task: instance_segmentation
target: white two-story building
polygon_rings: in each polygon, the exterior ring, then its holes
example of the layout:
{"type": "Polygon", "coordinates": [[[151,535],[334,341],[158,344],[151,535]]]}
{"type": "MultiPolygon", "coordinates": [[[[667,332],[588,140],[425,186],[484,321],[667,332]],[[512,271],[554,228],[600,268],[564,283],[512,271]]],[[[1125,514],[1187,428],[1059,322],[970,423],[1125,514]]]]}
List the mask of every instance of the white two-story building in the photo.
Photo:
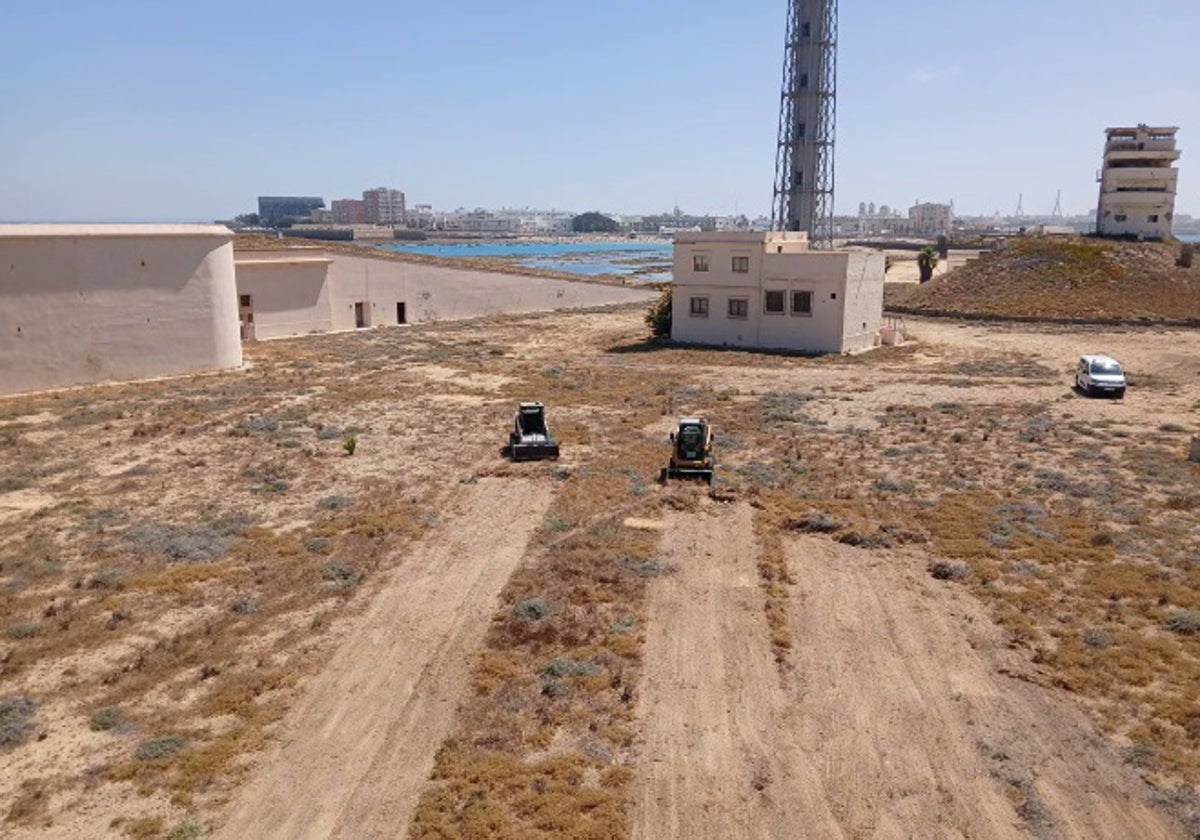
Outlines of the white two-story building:
{"type": "Polygon", "coordinates": [[[866,251],[810,251],[805,232],[709,233],[680,233],[675,240],[672,339],[679,342],[823,353],[841,353],[867,349],[877,345],[882,322],[885,255],[866,251]]]}

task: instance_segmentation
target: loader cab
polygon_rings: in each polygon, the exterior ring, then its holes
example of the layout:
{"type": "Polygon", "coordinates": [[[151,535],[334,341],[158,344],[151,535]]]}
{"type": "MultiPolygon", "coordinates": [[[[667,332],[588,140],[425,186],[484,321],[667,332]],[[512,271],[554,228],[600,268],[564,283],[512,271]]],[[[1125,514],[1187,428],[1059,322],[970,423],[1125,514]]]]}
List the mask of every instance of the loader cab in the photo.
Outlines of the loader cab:
{"type": "Polygon", "coordinates": [[[672,446],[669,464],[660,471],[660,482],[665,484],[670,478],[701,478],[711,484],[713,480],[715,461],[713,446],[713,429],[703,417],[680,417],[676,431],[671,433],[670,438],[672,446]]]}
{"type": "Polygon", "coordinates": [[[548,432],[545,419],[544,406],[540,403],[522,403],[519,407],[519,411],[517,417],[519,433],[527,436],[534,435],[546,436],[548,432]]]}
{"type": "Polygon", "coordinates": [[[675,444],[677,460],[687,462],[697,462],[705,460],[707,445],[707,424],[700,418],[685,418],[680,421],[677,433],[672,433],[672,440],[675,444]]]}

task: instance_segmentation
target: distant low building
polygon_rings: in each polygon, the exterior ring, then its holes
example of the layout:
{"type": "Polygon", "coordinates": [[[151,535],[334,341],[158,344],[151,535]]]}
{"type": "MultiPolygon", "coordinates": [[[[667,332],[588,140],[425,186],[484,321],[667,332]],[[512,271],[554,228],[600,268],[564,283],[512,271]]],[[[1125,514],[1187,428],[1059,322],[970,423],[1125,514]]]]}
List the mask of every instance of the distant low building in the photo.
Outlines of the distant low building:
{"type": "Polygon", "coordinates": [[[318,197],[286,196],[259,196],[258,201],[258,214],[261,221],[265,224],[292,221],[310,221],[313,210],[319,210],[325,207],[325,199],[318,197]]]}
{"type": "Polygon", "coordinates": [[[1102,169],[1098,176],[1100,192],[1096,221],[1097,233],[1108,235],[1161,239],[1171,234],[1177,186],[1178,172],[1173,166],[1180,156],[1176,146],[1177,127],[1151,127],[1143,124],[1132,128],[1108,128],[1102,169]]]}
{"type": "Polygon", "coordinates": [[[811,251],[804,232],[730,233],[680,233],[675,240],[672,339],[683,342],[838,354],[875,347],[881,330],[885,255],[868,251],[811,251]]]}
{"type": "Polygon", "coordinates": [[[361,225],[367,223],[365,201],[358,199],[334,199],[331,204],[332,222],[341,225],[361,225]]]}
{"type": "Polygon", "coordinates": [[[241,366],[242,356],[237,326],[237,299],[231,231],[218,225],[0,225],[0,260],[6,268],[0,290],[0,395],[81,385],[221,370],[241,366]]]}
{"type": "Polygon", "coordinates": [[[481,209],[465,213],[458,213],[445,217],[443,224],[445,230],[478,233],[511,235],[520,233],[522,229],[521,218],[514,216],[503,216],[481,209]]]}

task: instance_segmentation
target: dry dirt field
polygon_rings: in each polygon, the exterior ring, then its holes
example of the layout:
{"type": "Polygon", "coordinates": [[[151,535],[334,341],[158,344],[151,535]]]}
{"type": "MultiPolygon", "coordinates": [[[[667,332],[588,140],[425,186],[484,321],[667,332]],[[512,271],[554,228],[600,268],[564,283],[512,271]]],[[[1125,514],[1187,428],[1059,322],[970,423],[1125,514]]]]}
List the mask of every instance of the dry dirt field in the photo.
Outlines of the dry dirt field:
{"type": "Polygon", "coordinates": [[[1182,330],[1014,326],[908,319],[909,344],[856,357],[806,358],[649,345],[638,307],[344,333],[249,346],[244,372],[0,400],[0,835],[17,838],[169,837],[658,838],[691,837],[1200,838],[1200,465],[1187,461],[1189,438],[1200,431],[1200,333],[1182,330]],[[719,467],[715,485],[655,483],[674,417],[696,411],[716,423],[719,467]],[[560,461],[511,465],[500,456],[515,401],[541,398],[564,451],[560,461]],[[1132,383],[1125,401],[1086,400],[1069,388],[1074,358],[1101,350],[1126,362],[1132,383]]]}

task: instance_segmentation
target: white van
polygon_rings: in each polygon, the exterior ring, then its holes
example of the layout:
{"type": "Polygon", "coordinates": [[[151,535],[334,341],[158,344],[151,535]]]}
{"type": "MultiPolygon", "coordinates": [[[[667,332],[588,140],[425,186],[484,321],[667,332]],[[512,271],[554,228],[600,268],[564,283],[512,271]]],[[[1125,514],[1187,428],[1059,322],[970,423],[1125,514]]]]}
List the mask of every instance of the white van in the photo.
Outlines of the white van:
{"type": "Polygon", "coordinates": [[[1080,356],[1075,375],[1075,383],[1079,390],[1087,396],[1104,395],[1112,395],[1119,399],[1124,396],[1127,384],[1125,374],[1121,366],[1115,359],[1101,354],[1080,356]]]}

